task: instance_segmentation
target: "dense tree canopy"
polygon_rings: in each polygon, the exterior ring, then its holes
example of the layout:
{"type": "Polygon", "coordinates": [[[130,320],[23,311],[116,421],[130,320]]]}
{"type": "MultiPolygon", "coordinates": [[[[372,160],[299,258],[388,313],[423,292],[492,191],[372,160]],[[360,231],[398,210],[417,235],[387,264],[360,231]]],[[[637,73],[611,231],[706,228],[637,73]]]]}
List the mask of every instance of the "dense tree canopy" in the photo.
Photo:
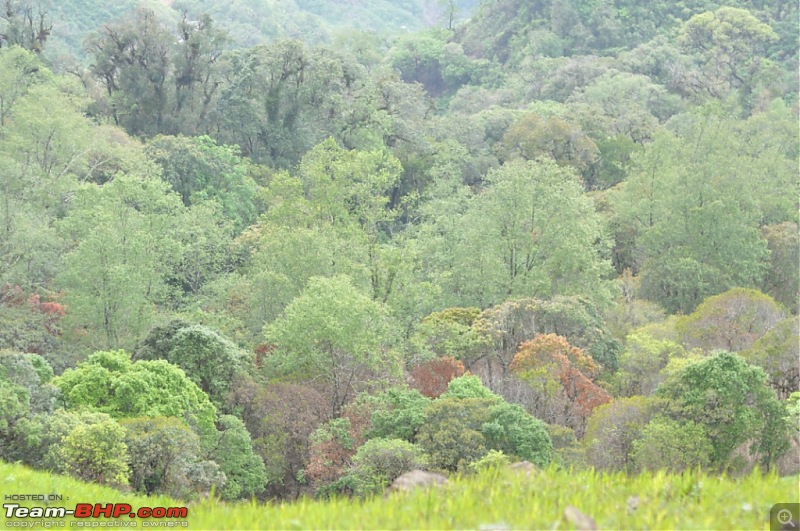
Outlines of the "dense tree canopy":
{"type": "Polygon", "coordinates": [[[674,2],[543,0],[320,0],[117,2],[8,0],[0,11],[0,458],[146,494],[272,500],[311,496],[379,494],[395,476],[412,468],[469,474],[527,460],[536,465],[625,471],[705,469],[714,473],[744,474],[758,467],[797,476],[798,332],[800,268],[797,4],[743,0],[674,2]]]}

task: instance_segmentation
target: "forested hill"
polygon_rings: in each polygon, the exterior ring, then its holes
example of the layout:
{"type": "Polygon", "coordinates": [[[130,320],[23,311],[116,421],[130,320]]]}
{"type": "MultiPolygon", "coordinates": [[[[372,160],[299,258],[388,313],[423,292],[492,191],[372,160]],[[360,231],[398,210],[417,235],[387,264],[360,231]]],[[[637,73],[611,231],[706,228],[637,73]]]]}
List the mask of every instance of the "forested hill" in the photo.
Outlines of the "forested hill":
{"type": "Polygon", "coordinates": [[[478,0],[316,0],[116,0],[112,2],[97,0],[44,0],[37,2],[13,0],[9,4],[19,8],[33,7],[34,15],[40,11],[47,13],[52,23],[52,33],[47,53],[50,58],[65,54],[83,56],[83,41],[88,34],[125,13],[140,7],[154,10],[163,22],[176,25],[185,12],[191,20],[197,20],[204,14],[210,15],[230,34],[232,46],[246,47],[280,38],[293,38],[312,43],[332,42],[343,30],[352,29],[388,36],[414,31],[427,27],[447,27],[470,17],[477,8],[478,0]]]}
{"type": "Polygon", "coordinates": [[[613,470],[622,475],[665,469],[689,482],[692,469],[736,478],[758,469],[791,476],[800,473],[800,369],[797,365],[800,279],[797,3],[580,1],[388,2],[235,1],[134,5],[8,1],[0,26],[0,459],[137,491],[189,499],[215,492],[224,500],[378,495],[394,477],[412,468],[466,475],[525,459],[537,467],[613,470]],[[54,26],[70,22],[83,58],[67,57],[54,26]]]}

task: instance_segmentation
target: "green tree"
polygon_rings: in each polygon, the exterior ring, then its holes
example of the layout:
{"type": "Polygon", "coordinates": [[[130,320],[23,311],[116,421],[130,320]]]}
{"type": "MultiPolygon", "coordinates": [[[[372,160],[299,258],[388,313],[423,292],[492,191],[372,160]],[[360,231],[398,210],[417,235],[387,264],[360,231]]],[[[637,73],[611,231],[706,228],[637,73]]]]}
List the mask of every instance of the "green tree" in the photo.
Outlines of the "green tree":
{"type": "Polygon", "coordinates": [[[310,279],[302,294],[289,304],[281,317],[265,328],[265,339],[277,347],[270,359],[275,375],[282,375],[305,381],[324,382],[330,397],[331,410],[334,418],[351,397],[359,382],[364,381],[370,373],[375,374],[379,371],[386,379],[398,375],[399,367],[397,357],[392,347],[394,333],[385,307],[361,293],[345,276],[330,278],[315,277],[310,279]]]}
{"type": "Polygon", "coordinates": [[[416,390],[403,387],[394,387],[375,395],[365,395],[358,397],[367,402],[371,412],[369,428],[365,434],[368,439],[378,438],[387,439],[400,439],[412,442],[419,430],[426,420],[425,412],[431,401],[416,390]]]}
{"type": "Polygon", "coordinates": [[[668,418],[658,417],[648,423],[641,431],[640,437],[633,441],[630,457],[638,470],[648,469],[653,470],[665,469],[674,472],[678,472],[695,467],[703,467],[709,464],[713,450],[713,446],[711,442],[706,436],[703,425],[690,421],[682,423],[668,418]]]}
{"type": "Polygon", "coordinates": [[[485,190],[473,198],[467,211],[452,230],[442,227],[446,238],[455,239],[455,249],[436,265],[450,271],[448,289],[461,295],[461,303],[489,306],[515,296],[534,296],[547,297],[580,293],[599,303],[607,302],[610,292],[606,277],[610,271],[608,260],[604,257],[605,247],[599,219],[590,200],[583,195],[582,188],[574,173],[549,161],[532,162],[516,160],[507,163],[499,169],[489,173],[485,190]]]}
{"type": "Polygon", "coordinates": [[[723,7],[717,10],[694,15],[682,27],[681,42],[685,49],[696,56],[698,64],[702,69],[705,90],[712,95],[718,97],[726,95],[728,91],[747,84],[759,67],[758,58],[764,56],[770,43],[779,38],[769,25],[762,22],[748,10],[731,7],[723,7]]]}
{"type": "Polygon", "coordinates": [[[254,221],[257,213],[255,203],[258,187],[251,175],[248,163],[238,155],[238,147],[219,145],[209,136],[187,137],[157,136],[148,142],[146,152],[163,170],[163,177],[181,197],[187,207],[208,200],[214,200],[219,204],[223,213],[234,225],[239,232],[254,221]]]}
{"type": "Polygon", "coordinates": [[[5,380],[9,383],[25,388],[28,393],[30,411],[35,414],[52,412],[56,405],[59,391],[50,383],[54,375],[53,369],[45,359],[37,354],[0,350],[0,380],[5,380]]]}
{"type": "Polygon", "coordinates": [[[692,422],[702,427],[713,448],[709,461],[710,465],[720,470],[726,470],[736,464],[732,462],[732,455],[737,448],[746,444],[751,455],[756,456],[763,463],[768,465],[780,457],[788,447],[788,431],[783,404],[778,401],[773,390],[768,387],[766,374],[761,368],[748,365],[740,356],[721,351],[704,360],[691,364],[679,371],[660,386],[656,395],[667,400],[665,415],[683,425],[692,422]]]}
{"type": "Polygon", "coordinates": [[[134,360],[164,360],[181,368],[191,380],[197,384],[200,388],[218,408],[222,408],[233,386],[234,382],[250,369],[252,362],[252,356],[224,337],[205,326],[192,324],[181,321],[174,321],[164,326],[154,328],[133,355],[134,360]]]}
{"type": "Polygon", "coordinates": [[[341,55],[327,48],[311,49],[298,41],[280,40],[273,43],[231,53],[227,57],[232,78],[220,92],[218,110],[220,118],[218,139],[223,142],[240,146],[245,154],[257,162],[285,168],[297,163],[307,151],[333,133],[341,122],[345,97],[354,88],[359,77],[358,69],[352,69],[341,55]]]}
{"type": "Polygon", "coordinates": [[[634,468],[632,453],[635,441],[641,437],[642,431],[655,413],[654,400],[640,396],[634,396],[614,400],[595,409],[588,420],[586,432],[583,442],[586,449],[586,455],[588,463],[597,468],[632,472],[634,468]]]}
{"type": "Polygon", "coordinates": [[[740,353],[751,364],[762,367],[768,375],[770,384],[781,400],[786,399],[800,387],[800,367],[797,362],[797,354],[800,350],[800,318],[792,317],[782,321],[757,340],[746,350],[740,353]]]}
{"type": "Polygon", "coordinates": [[[73,369],[69,369],[52,381],[61,390],[67,406],[74,409],[83,407],[109,414],[116,418],[170,416],[180,418],[197,432],[206,449],[216,434],[215,426],[216,409],[202,390],[179,368],[163,360],[131,362],[129,354],[123,351],[95,352],[73,369]]]}
{"type": "Polygon", "coordinates": [[[786,317],[785,312],[772,298],[756,290],[739,288],[735,288],[722,294],[707,298],[692,314],[678,321],[678,329],[683,335],[683,343],[688,347],[698,347],[707,351],[724,350],[731,352],[739,352],[747,349],[756,341],[767,333],[786,317]]]}
{"type": "Polygon", "coordinates": [[[441,398],[432,402],[426,413],[428,419],[418,432],[416,441],[423,449],[428,457],[429,464],[432,468],[455,472],[464,469],[471,463],[483,457],[488,451],[486,439],[481,432],[482,425],[489,421],[489,408],[496,404],[495,400],[475,398],[469,399],[441,398]]]}
{"type": "Polygon", "coordinates": [[[483,425],[481,430],[489,445],[492,449],[501,451],[506,454],[516,456],[542,467],[550,463],[553,457],[553,445],[545,424],[529,414],[520,406],[516,404],[501,403],[492,407],[489,413],[489,422],[483,425]]]}
{"type": "Polygon", "coordinates": [[[81,424],[62,439],[58,446],[58,456],[65,463],[64,467],[68,473],[82,480],[117,486],[127,485],[129,472],[128,463],[127,446],[124,441],[125,437],[125,431],[118,423],[110,418],[106,420],[95,424],[81,424]]]}
{"type": "Polygon", "coordinates": [[[798,298],[800,291],[800,272],[796,266],[800,259],[800,234],[797,223],[787,222],[775,225],[762,226],[762,236],[767,242],[767,246],[770,252],[770,259],[769,268],[764,278],[761,289],[790,310],[796,315],[800,309],[798,298]]]}
{"type": "Polygon", "coordinates": [[[214,447],[210,451],[210,456],[225,474],[226,482],[220,493],[223,499],[232,499],[253,497],[263,491],[266,480],[266,472],[264,464],[260,457],[254,453],[251,437],[241,419],[231,415],[223,415],[218,419],[219,430],[214,447]]]}
{"type": "Polygon", "coordinates": [[[17,46],[41,54],[53,28],[53,16],[47,9],[45,4],[28,0],[6,0],[3,9],[3,13],[0,19],[4,20],[0,37],[0,44],[9,47],[17,46]]]}
{"type": "Polygon", "coordinates": [[[753,287],[760,282],[766,269],[767,247],[758,230],[762,209],[755,198],[779,185],[780,172],[763,173],[773,155],[749,154],[734,128],[735,122],[714,108],[708,107],[687,117],[680,134],[662,133],[641,154],[629,179],[615,196],[614,203],[623,225],[635,235],[635,270],[641,268],[643,296],[660,304],[670,312],[690,313],[703,299],[736,286],[753,287]],[[763,179],[754,179],[751,175],[764,175],[763,179]]]}
{"type": "Polygon", "coordinates": [[[353,485],[354,494],[361,497],[380,494],[399,476],[404,473],[412,470],[425,469],[427,462],[425,456],[421,448],[405,440],[395,439],[376,438],[368,441],[359,448],[352,460],[352,466],[343,482],[353,485]]]}
{"type": "Polygon", "coordinates": [[[183,208],[177,195],[168,191],[168,185],[160,180],[121,175],[103,186],[87,184],[80,191],[74,201],[74,208],[60,225],[62,234],[75,243],[65,259],[65,266],[57,281],[57,286],[67,290],[66,302],[70,307],[70,318],[73,325],[85,329],[92,344],[109,348],[132,345],[150,326],[155,303],[163,301],[167,295],[166,281],[180,254],[180,247],[174,232],[183,208]]]}
{"type": "Polygon", "coordinates": [[[138,492],[148,495],[161,494],[183,499],[199,494],[209,494],[212,485],[219,489],[225,484],[225,475],[221,473],[217,464],[212,461],[203,461],[199,437],[179,419],[172,417],[162,417],[152,418],[138,418],[122,419],[118,422],[125,430],[125,444],[127,445],[130,471],[129,485],[138,492]]]}
{"type": "Polygon", "coordinates": [[[151,136],[164,131],[171,97],[169,83],[171,65],[171,47],[175,40],[170,31],[161,24],[152,10],[142,8],[115,22],[106,25],[103,30],[89,37],[86,43],[88,53],[93,57],[92,72],[105,89],[109,112],[115,124],[123,127],[133,135],[145,134],[151,136]]]}
{"type": "Polygon", "coordinates": [[[580,127],[555,116],[545,118],[534,113],[524,115],[509,128],[504,136],[499,148],[505,160],[520,157],[527,160],[534,160],[538,158],[549,158],[563,166],[571,166],[582,175],[587,173],[590,167],[598,161],[599,153],[595,142],[584,133],[580,127]]]}

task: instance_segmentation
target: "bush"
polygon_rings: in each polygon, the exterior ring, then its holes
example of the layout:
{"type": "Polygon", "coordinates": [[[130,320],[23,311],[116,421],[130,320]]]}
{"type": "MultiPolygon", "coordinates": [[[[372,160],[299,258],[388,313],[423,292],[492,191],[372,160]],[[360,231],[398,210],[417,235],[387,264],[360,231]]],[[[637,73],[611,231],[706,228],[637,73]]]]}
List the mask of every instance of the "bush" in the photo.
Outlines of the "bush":
{"type": "Polygon", "coordinates": [[[642,429],[647,425],[654,413],[654,400],[639,396],[615,400],[597,408],[589,419],[584,443],[587,461],[592,466],[603,469],[631,471],[634,467],[631,457],[634,441],[641,436],[642,429]]]}
{"type": "Polygon", "coordinates": [[[485,456],[474,462],[469,464],[469,470],[473,472],[478,473],[489,470],[497,470],[510,464],[512,460],[500,450],[490,450],[485,456]]]}
{"type": "Polygon", "coordinates": [[[665,417],[657,417],[645,426],[641,433],[641,437],[632,443],[631,459],[639,471],[647,469],[653,470],[666,469],[672,472],[677,472],[697,466],[703,467],[709,464],[713,446],[706,436],[705,431],[702,426],[690,421],[683,424],[665,417]]]}
{"type": "Polygon", "coordinates": [[[761,368],[749,365],[740,356],[722,351],[710,357],[687,366],[670,377],[657,391],[657,395],[667,400],[665,409],[667,416],[683,424],[691,421],[702,426],[713,447],[710,465],[722,470],[727,469],[734,450],[747,442],[751,454],[759,457],[763,464],[769,464],[781,456],[789,447],[788,429],[785,406],[776,399],[774,391],[767,385],[767,375],[761,368]]]}
{"type": "Polygon", "coordinates": [[[501,401],[502,399],[484,386],[480,378],[474,375],[468,374],[452,380],[448,383],[447,391],[440,397],[444,398],[467,399],[485,399],[495,401],[501,401]]]}
{"type": "Polygon", "coordinates": [[[490,420],[489,409],[497,403],[493,400],[474,398],[460,400],[453,398],[439,398],[431,404],[427,411],[428,421],[421,427],[417,436],[417,442],[425,451],[429,457],[429,465],[434,468],[453,472],[464,469],[468,464],[481,458],[488,452],[487,442],[481,431],[483,424],[490,420]]]}
{"type": "Polygon", "coordinates": [[[107,417],[96,424],[79,424],[57,444],[57,455],[62,464],[63,470],[73,476],[84,481],[88,481],[115,486],[122,486],[127,485],[129,472],[127,447],[124,441],[125,437],[125,431],[113,418],[107,417]]]}
{"type": "Polygon", "coordinates": [[[119,424],[126,430],[125,442],[128,448],[129,464],[131,471],[129,483],[133,489],[146,495],[163,494],[178,498],[189,498],[198,493],[207,494],[213,486],[222,488],[226,479],[216,463],[202,460],[199,437],[182,421],[173,417],[122,419],[119,424]],[[206,470],[205,474],[198,474],[202,470],[206,470]]]}
{"type": "Polygon", "coordinates": [[[352,484],[356,495],[363,497],[380,493],[402,474],[415,469],[425,469],[427,465],[427,460],[421,448],[416,445],[400,439],[387,439],[377,438],[367,442],[359,448],[353,459],[351,471],[348,475],[352,478],[352,484]]]}
{"type": "Polygon", "coordinates": [[[544,423],[525,412],[521,406],[514,404],[503,403],[490,408],[490,421],[482,426],[481,430],[490,447],[521,458],[542,467],[547,465],[552,459],[552,443],[544,423]]]}
{"type": "Polygon", "coordinates": [[[371,419],[371,426],[366,435],[369,438],[401,439],[412,442],[419,429],[426,421],[425,411],[432,401],[416,390],[400,387],[395,387],[371,397],[366,398],[372,410],[371,419]]]}

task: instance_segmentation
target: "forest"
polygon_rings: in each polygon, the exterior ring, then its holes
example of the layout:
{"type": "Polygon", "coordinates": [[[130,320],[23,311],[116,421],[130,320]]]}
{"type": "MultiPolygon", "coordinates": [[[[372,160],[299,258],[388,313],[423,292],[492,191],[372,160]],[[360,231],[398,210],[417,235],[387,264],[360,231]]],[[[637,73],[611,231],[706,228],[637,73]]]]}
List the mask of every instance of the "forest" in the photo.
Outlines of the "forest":
{"type": "Polygon", "coordinates": [[[379,496],[403,472],[422,469],[461,477],[524,460],[541,469],[634,475],[662,472],[753,478],[752,473],[800,475],[800,234],[798,230],[798,5],[780,0],[645,2],[629,0],[328,1],[178,0],[140,5],[134,2],[4,0],[0,17],[0,460],[140,494],[228,501],[379,496]]]}

